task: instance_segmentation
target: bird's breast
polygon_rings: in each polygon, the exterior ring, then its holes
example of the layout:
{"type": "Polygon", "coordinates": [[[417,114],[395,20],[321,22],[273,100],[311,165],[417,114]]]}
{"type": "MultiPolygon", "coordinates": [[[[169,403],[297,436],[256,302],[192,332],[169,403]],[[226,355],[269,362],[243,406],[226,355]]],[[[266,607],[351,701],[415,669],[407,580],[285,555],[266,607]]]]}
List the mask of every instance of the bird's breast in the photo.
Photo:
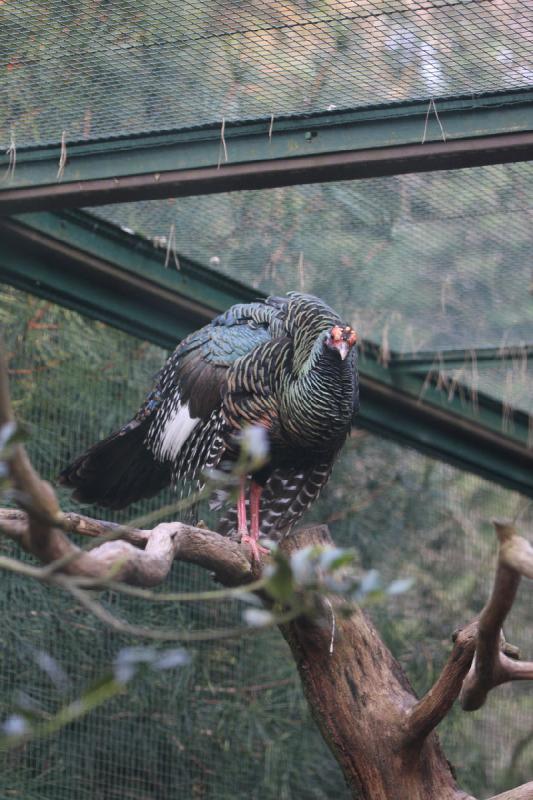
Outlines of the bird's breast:
{"type": "Polygon", "coordinates": [[[346,435],[350,427],[353,407],[353,386],[338,378],[334,381],[325,381],[318,374],[306,382],[297,384],[283,396],[280,406],[280,429],[288,445],[316,449],[322,452],[336,448],[346,435]]]}

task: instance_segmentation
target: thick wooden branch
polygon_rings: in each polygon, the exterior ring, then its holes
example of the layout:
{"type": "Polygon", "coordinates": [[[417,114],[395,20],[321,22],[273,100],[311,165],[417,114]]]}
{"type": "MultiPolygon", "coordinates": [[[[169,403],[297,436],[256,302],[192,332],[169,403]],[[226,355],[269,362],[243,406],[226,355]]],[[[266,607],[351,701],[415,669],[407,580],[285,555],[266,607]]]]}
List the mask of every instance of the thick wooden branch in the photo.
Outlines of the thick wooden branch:
{"type": "Polygon", "coordinates": [[[162,583],[167,577],[174,560],[195,564],[213,572],[220,583],[227,586],[234,586],[249,582],[253,579],[252,567],[243,547],[217,533],[176,522],[158,524],[153,530],[145,532],[147,536],[146,546],[143,550],[127,541],[122,540],[105,542],[89,551],[85,551],[73,544],[61,530],[51,527],[42,534],[36,547],[34,538],[23,535],[16,537],[27,552],[35,556],[44,564],[55,565],[58,571],[65,575],[94,578],[96,585],[108,580],[146,587],[152,587],[162,583]]]}
{"type": "MultiPolygon", "coordinates": [[[[57,523],[65,533],[74,533],[90,537],[106,537],[114,535],[118,538],[138,547],[144,548],[150,536],[150,531],[121,524],[102,520],[98,520],[73,512],[65,512],[57,523]]],[[[20,539],[24,534],[28,525],[28,514],[23,510],[12,508],[0,508],[0,530],[4,530],[14,540],[20,539]]]]}
{"type": "Polygon", "coordinates": [[[463,709],[469,711],[478,709],[483,705],[489,692],[498,685],[515,680],[533,680],[533,662],[521,662],[510,658],[501,651],[502,626],[513,605],[520,581],[522,576],[533,577],[533,550],[527,541],[518,535],[513,524],[496,522],[495,527],[499,542],[498,560],[493,587],[490,597],[479,618],[478,630],[474,660],[469,672],[465,679],[460,695],[460,701],[463,709]]]}
{"type": "MultiPolygon", "coordinates": [[[[290,647],[298,668],[306,696],[318,727],[342,768],[355,797],[359,800],[466,800],[468,796],[457,787],[451,769],[440,748],[435,734],[430,735],[415,748],[406,753],[405,716],[416,703],[416,697],[403,671],[381,640],[377,632],[363,611],[356,608],[348,619],[333,596],[330,600],[319,597],[313,618],[301,617],[282,627],[282,632],[290,647]]],[[[296,531],[282,541],[281,548],[287,554],[310,545],[326,546],[333,544],[325,525],[296,531]]]]}
{"type": "Polygon", "coordinates": [[[14,509],[0,509],[0,532],[15,540],[44,564],[55,565],[62,574],[94,578],[96,583],[110,579],[137,586],[152,587],[166,580],[174,559],[195,564],[213,572],[220,583],[231,587],[249,582],[253,577],[253,570],[245,548],[218,533],[176,522],[162,523],[151,530],[143,530],[96,520],[76,514],[65,514],[61,520],[62,530],[51,525],[36,548],[30,536],[31,514],[14,509]],[[64,530],[92,537],[99,536],[120,535],[120,540],[106,542],[88,551],[80,549],[65,536],[64,530]]]}
{"type": "Polygon", "coordinates": [[[495,523],[499,544],[498,562],[491,596],[479,619],[458,632],[451,654],[435,684],[420,701],[409,710],[406,717],[406,742],[408,746],[416,746],[443,720],[458,696],[464,710],[474,710],[482,706],[490,690],[503,683],[514,680],[533,679],[533,663],[521,662],[508,656],[514,650],[504,640],[501,632],[503,623],[513,605],[521,576],[533,577],[533,549],[527,540],[519,536],[513,526],[507,523],[495,523]]]}

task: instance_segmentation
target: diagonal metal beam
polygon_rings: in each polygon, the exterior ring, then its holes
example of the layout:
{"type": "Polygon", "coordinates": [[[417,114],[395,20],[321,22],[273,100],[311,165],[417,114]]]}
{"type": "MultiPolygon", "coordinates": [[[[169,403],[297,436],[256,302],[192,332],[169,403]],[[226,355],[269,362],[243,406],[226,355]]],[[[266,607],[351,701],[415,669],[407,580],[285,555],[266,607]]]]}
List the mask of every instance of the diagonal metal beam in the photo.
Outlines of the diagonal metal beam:
{"type": "Polygon", "coordinates": [[[514,346],[491,348],[458,349],[426,352],[397,354],[389,363],[389,368],[397,372],[417,373],[425,375],[429,372],[445,371],[465,367],[495,367],[512,361],[521,362],[526,361],[533,356],[533,343],[514,346]]]}
{"type": "MultiPolygon", "coordinates": [[[[360,366],[362,381],[363,427],[388,436],[421,451],[505,486],[533,497],[533,419],[525,412],[515,409],[508,415],[500,401],[459,383],[455,387],[453,393],[439,383],[438,374],[430,375],[383,366],[380,362],[379,348],[371,343],[365,343],[360,366]]],[[[400,363],[400,355],[393,354],[390,364],[400,363]]]]}
{"type": "MultiPolygon", "coordinates": [[[[149,199],[194,195],[359,178],[521,161],[533,158],[533,90],[477,97],[442,99],[428,106],[428,102],[413,102],[354,111],[338,111],[275,120],[271,131],[270,120],[226,124],[224,128],[225,161],[220,124],[194,129],[100,141],[67,143],[68,160],[60,183],[57,179],[60,145],[17,150],[16,167],[9,181],[0,191],[0,215],[149,199]]],[[[7,156],[0,158],[0,172],[9,168],[7,156]]]]}
{"type": "MultiPolygon", "coordinates": [[[[173,348],[178,340],[232,304],[257,298],[257,292],[182,257],[180,272],[163,268],[164,254],[145,241],[82,212],[60,214],[34,214],[0,221],[0,280],[67,306],[166,348],[173,348]]],[[[452,396],[425,374],[387,367],[380,363],[379,347],[365,341],[361,352],[360,365],[362,409],[354,423],[480,475],[507,487],[533,496],[533,473],[532,424],[527,414],[516,410],[510,415],[505,413],[501,403],[480,393],[473,397],[467,388],[459,385],[452,396]]],[[[399,354],[392,354],[391,364],[401,363],[399,354]]]]}
{"type": "Polygon", "coordinates": [[[140,237],[131,235],[112,225],[82,212],[68,212],[60,216],[50,213],[24,215],[18,218],[0,218],[0,280],[120,328],[135,336],[147,339],[164,347],[173,347],[178,340],[200,325],[206,324],[215,314],[231,305],[236,299],[253,300],[258,293],[240,283],[210,270],[187,258],[179,257],[180,271],[171,258],[168,269],[164,269],[165,253],[140,237]]]}

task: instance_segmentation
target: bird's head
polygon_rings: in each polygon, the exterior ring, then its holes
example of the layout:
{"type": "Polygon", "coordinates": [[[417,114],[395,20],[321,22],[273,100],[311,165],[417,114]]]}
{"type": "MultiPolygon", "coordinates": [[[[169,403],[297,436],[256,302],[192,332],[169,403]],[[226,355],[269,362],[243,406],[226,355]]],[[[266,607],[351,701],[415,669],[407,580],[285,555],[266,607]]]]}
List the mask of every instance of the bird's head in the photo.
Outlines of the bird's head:
{"type": "Polygon", "coordinates": [[[337,352],[342,360],[346,358],[357,341],[357,333],[349,326],[334,325],[329,331],[326,336],[324,341],[326,347],[337,352]]]}

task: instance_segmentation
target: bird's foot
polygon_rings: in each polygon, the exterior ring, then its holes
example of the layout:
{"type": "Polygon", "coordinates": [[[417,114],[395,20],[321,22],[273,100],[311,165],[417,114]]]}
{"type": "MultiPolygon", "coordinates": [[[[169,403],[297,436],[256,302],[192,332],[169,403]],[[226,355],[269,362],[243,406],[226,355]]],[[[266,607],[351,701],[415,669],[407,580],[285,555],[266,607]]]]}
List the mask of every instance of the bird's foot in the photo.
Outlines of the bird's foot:
{"type": "Polygon", "coordinates": [[[249,535],[247,531],[241,534],[241,544],[246,544],[250,546],[252,557],[252,561],[257,563],[261,563],[261,555],[265,554],[269,554],[270,551],[266,548],[260,545],[257,540],[254,536],[249,535]]]}

